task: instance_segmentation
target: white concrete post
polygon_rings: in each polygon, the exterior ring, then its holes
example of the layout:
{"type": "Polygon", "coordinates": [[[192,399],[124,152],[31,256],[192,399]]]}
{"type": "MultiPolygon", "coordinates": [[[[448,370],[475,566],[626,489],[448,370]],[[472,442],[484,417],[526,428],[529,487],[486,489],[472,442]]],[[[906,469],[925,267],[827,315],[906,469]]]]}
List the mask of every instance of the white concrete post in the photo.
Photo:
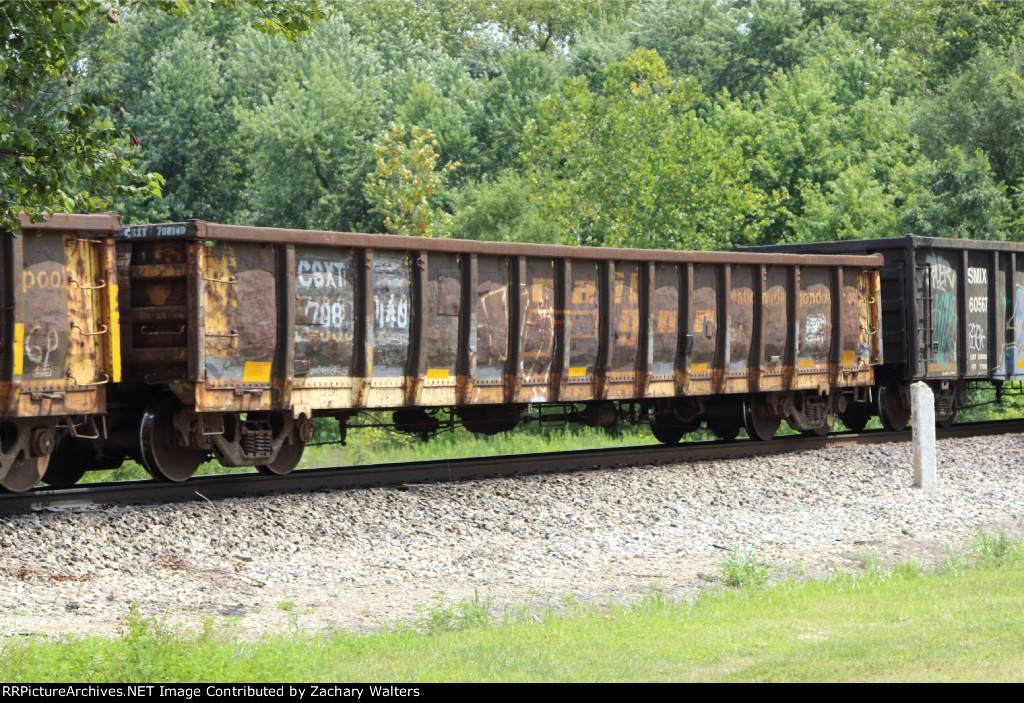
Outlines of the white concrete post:
{"type": "Polygon", "coordinates": [[[914,486],[920,488],[930,495],[934,495],[937,489],[936,478],[936,458],[934,395],[930,387],[925,382],[915,382],[911,387],[913,454],[914,486]]]}

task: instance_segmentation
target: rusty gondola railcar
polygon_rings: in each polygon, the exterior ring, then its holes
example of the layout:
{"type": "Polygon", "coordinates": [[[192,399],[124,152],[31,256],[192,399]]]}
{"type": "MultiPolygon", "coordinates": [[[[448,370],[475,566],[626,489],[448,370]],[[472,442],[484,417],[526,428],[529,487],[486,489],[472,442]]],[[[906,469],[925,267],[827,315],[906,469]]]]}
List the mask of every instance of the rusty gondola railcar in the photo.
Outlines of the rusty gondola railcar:
{"type": "Polygon", "coordinates": [[[922,380],[931,386],[935,395],[935,418],[940,427],[953,423],[957,410],[966,403],[968,382],[1001,383],[1024,380],[1024,243],[932,238],[911,235],[893,238],[757,247],[752,250],[771,253],[882,254],[885,262],[881,272],[885,364],[877,370],[878,384],[872,404],[850,406],[854,426],[877,414],[888,429],[903,429],[910,418],[909,384],[922,380]]]}
{"type": "Polygon", "coordinates": [[[196,221],[127,227],[117,236],[124,378],[111,392],[110,433],[92,451],[98,457],[136,456],[158,478],[184,481],[209,455],[230,466],[255,465],[265,472],[284,473],[296,466],[316,416],[336,417],[342,426],[361,410],[392,411],[395,428],[427,436],[438,428],[441,408],[472,432],[493,433],[513,428],[531,404],[566,420],[608,427],[621,420],[649,422],[659,440],[672,444],[703,423],[722,438],[733,438],[743,426],[755,438],[770,439],[783,419],[804,432],[826,433],[834,416],[875,383],[873,367],[881,361],[878,257],[782,255],[585,248],[231,226],[196,221]]]}
{"type": "Polygon", "coordinates": [[[113,214],[54,216],[35,224],[23,217],[20,232],[3,231],[0,249],[0,386],[0,489],[17,492],[29,489],[47,473],[53,449],[64,435],[71,437],[70,446],[76,438],[100,439],[104,433],[105,393],[107,383],[119,381],[120,355],[116,273],[113,234],[121,230],[119,215],[113,214]]]}

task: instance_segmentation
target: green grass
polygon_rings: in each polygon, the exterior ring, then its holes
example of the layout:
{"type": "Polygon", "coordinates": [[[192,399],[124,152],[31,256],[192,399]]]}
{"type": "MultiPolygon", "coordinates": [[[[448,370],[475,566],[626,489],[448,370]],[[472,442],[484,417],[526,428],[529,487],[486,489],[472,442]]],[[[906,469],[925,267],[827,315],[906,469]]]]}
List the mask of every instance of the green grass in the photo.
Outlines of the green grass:
{"type": "MultiPolygon", "coordinates": [[[[622,428],[610,431],[582,426],[530,428],[488,437],[472,434],[461,428],[439,434],[426,442],[415,437],[379,428],[357,429],[349,431],[347,446],[332,444],[307,447],[299,468],[326,466],[350,466],[367,464],[448,459],[481,456],[575,450],[587,448],[627,446],[656,443],[646,426],[622,428]]],[[[87,483],[143,479],[149,477],[145,469],[133,461],[127,461],[116,470],[88,472],[82,481],[87,483]]],[[[197,475],[250,472],[253,468],[224,468],[214,460],[200,466],[197,475]]],[[[317,438],[318,442],[334,440],[338,435],[336,429],[317,438]]]]}
{"type": "MultiPolygon", "coordinates": [[[[335,421],[323,418],[315,420],[317,431],[313,446],[307,447],[299,468],[327,466],[350,466],[370,464],[575,450],[583,449],[657,444],[646,425],[632,426],[621,424],[609,430],[578,425],[554,425],[540,426],[535,422],[526,423],[513,431],[492,436],[475,435],[458,426],[454,431],[440,432],[426,442],[414,436],[379,427],[349,428],[346,446],[325,443],[338,441],[338,431],[335,421]]],[[[960,422],[1019,417],[1024,409],[1024,396],[1005,394],[1000,405],[996,403],[993,389],[971,391],[970,403],[980,405],[960,411],[957,418],[960,422]]],[[[82,481],[87,483],[145,479],[149,475],[138,463],[129,460],[116,470],[88,472],[82,481]]],[[[210,460],[202,465],[196,475],[249,472],[254,471],[251,467],[231,468],[210,460]]],[[[352,424],[381,422],[389,417],[387,413],[367,413],[355,419],[352,424]]],[[[708,430],[703,429],[687,435],[685,441],[716,439],[708,430]]],[[[777,435],[788,435],[798,433],[783,422],[777,435]]],[[[882,426],[877,418],[871,418],[866,429],[877,429],[882,426]]],[[[847,429],[840,420],[835,420],[834,429],[840,431],[847,429]]],[[[741,430],[740,437],[746,437],[746,430],[741,430]]]]}
{"type": "Polygon", "coordinates": [[[468,603],[451,603],[441,593],[413,625],[367,634],[342,632],[308,633],[293,627],[255,642],[243,641],[231,623],[208,623],[200,636],[183,636],[132,609],[119,638],[54,641],[9,638],[0,650],[0,676],[6,682],[45,681],[133,682],[262,681],[919,681],[1024,681],[1024,546],[1007,538],[979,536],[968,551],[951,558],[940,573],[927,573],[910,563],[887,570],[871,565],[864,574],[840,575],[826,581],[789,580],[762,587],[718,588],[690,604],[673,602],[657,594],[631,605],[601,608],[570,603],[538,609],[528,604],[494,616],[491,600],[479,594],[468,603]]]}

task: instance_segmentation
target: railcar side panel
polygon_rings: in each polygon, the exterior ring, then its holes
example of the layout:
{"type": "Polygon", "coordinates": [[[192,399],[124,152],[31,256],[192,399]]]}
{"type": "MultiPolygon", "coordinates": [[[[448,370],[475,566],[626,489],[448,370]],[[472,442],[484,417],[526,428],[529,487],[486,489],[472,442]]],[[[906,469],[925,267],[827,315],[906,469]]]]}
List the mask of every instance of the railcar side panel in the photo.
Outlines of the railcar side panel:
{"type": "Polygon", "coordinates": [[[275,246],[265,244],[211,242],[193,245],[191,259],[198,268],[190,287],[192,298],[202,302],[202,325],[196,325],[193,334],[199,337],[196,347],[199,356],[194,364],[200,371],[202,382],[196,385],[195,407],[199,411],[259,411],[272,409],[275,403],[271,389],[278,344],[278,305],[275,246]]]}
{"type": "Polygon", "coordinates": [[[555,309],[554,304],[554,265],[552,260],[528,258],[519,262],[521,274],[519,289],[520,332],[518,349],[519,359],[517,379],[514,385],[514,401],[524,403],[554,400],[551,390],[551,370],[553,355],[555,309]]]}
{"type": "Polygon", "coordinates": [[[410,360],[410,334],[412,307],[412,274],[409,253],[382,249],[373,251],[372,313],[373,317],[368,336],[368,348],[372,348],[372,363],[369,369],[369,382],[365,399],[360,402],[362,407],[371,408],[401,407],[405,405],[408,386],[406,370],[410,360]]]}
{"type": "Polygon", "coordinates": [[[560,399],[565,401],[586,400],[595,397],[597,368],[599,363],[601,294],[598,278],[599,274],[597,261],[573,261],[568,263],[569,273],[569,290],[565,320],[567,331],[567,362],[563,367],[563,381],[560,391],[560,399]]]}
{"type": "Polygon", "coordinates": [[[828,384],[828,369],[832,347],[833,309],[831,270],[823,267],[800,267],[798,271],[798,289],[795,310],[795,340],[795,371],[794,388],[813,388],[828,384]]]}
{"type": "Polygon", "coordinates": [[[427,261],[427,283],[425,295],[425,323],[422,342],[425,368],[420,375],[420,388],[412,404],[432,406],[454,405],[457,401],[457,381],[461,302],[461,272],[458,257],[453,254],[420,254],[427,261]]]}
{"type": "Polygon", "coordinates": [[[1008,374],[1012,375],[1017,379],[1024,379],[1024,257],[1010,255],[1010,269],[1013,273],[1012,278],[1012,286],[1009,292],[1007,321],[1010,345],[1007,354],[1008,374]]]}
{"type": "Polygon", "coordinates": [[[7,298],[4,326],[6,356],[3,412],[6,417],[35,417],[102,414],[105,410],[105,384],[120,377],[120,350],[111,348],[118,336],[111,326],[119,323],[112,234],[112,216],[64,218],[54,216],[45,224],[24,223],[19,237],[5,236],[4,251],[7,298]]]}
{"type": "Polygon", "coordinates": [[[690,267],[691,277],[688,330],[686,341],[688,346],[688,382],[684,392],[689,395],[706,395],[715,392],[715,377],[718,343],[719,311],[719,296],[718,267],[714,265],[700,264],[690,267]]]}
{"type": "Polygon", "coordinates": [[[917,357],[918,375],[934,378],[955,378],[958,373],[958,357],[959,327],[961,323],[958,278],[958,252],[939,250],[926,250],[919,252],[915,273],[915,282],[918,319],[918,347],[920,351],[917,357]]]}
{"type": "Polygon", "coordinates": [[[611,291],[610,320],[610,360],[604,397],[610,399],[634,398],[639,396],[638,385],[640,355],[640,297],[641,279],[640,264],[636,262],[616,262],[611,291]]]}
{"type": "Polygon", "coordinates": [[[778,391],[787,388],[792,371],[792,364],[790,360],[790,310],[787,279],[787,267],[769,265],[762,267],[761,301],[760,354],[761,364],[759,389],[765,391],[778,391]]]}
{"type": "Polygon", "coordinates": [[[511,285],[509,261],[506,257],[479,255],[477,259],[474,305],[475,310],[473,330],[469,333],[471,338],[476,340],[476,361],[471,393],[468,398],[468,403],[496,404],[505,402],[506,377],[510,346],[509,331],[511,308],[511,285]]]}
{"type": "Polygon", "coordinates": [[[356,402],[354,377],[358,375],[355,367],[360,331],[366,324],[355,301],[366,294],[358,288],[357,266],[364,260],[349,248],[296,246],[294,250],[294,343],[292,402],[298,411],[310,414],[313,407],[329,410],[352,408],[356,402]]]}
{"type": "Polygon", "coordinates": [[[680,394],[684,373],[678,364],[681,350],[685,347],[681,343],[679,331],[684,327],[680,322],[680,315],[686,308],[679,303],[682,289],[680,282],[680,266],[675,264],[657,263],[654,268],[654,283],[649,318],[652,329],[650,335],[653,347],[651,372],[647,395],[653,397],[669,397],[680,394]]]}
{"type": "Polygon", "coordinates": [[[745,392],[750,388],[752,369],[756,367],[756,363],[752,357],[753,349],[752,343],[754,330],[754,272],[752,266],[728,266],[729,285],[724,366],[725,376],[723,392],[745,392]]]}

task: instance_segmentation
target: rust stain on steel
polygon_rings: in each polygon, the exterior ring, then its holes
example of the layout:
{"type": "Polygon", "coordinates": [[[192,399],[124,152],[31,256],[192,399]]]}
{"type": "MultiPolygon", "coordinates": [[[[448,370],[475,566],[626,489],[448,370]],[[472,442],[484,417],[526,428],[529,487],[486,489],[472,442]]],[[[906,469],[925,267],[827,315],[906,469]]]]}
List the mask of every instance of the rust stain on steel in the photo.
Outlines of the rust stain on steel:
{"type": "Polygon", "coordinates": [[[372,376],[377,377],[404,377],[409,354],[412,304],[411,295],[411,263],[408,256],[401,252],[374,252],[374,282],[373,297],[374,331],[372,376]]]}
{"type": "Polygon", "coordinates": [[[851,266],[880,265],[882,260],[879,255],[841,257],[814,255],[771,254],[740,252],[700,252],[565,246],[411,237],[405,236],[227,225],[190,219],[187,223],[154,224],[121,230],[125,237],[156,237],[158,228],[166,228],[169,237],[175,236],[226,241],[274,242],[409,251],[446,252],[461,254],[477,253],[482,255],[517,256],[557,259],[588,260],[649,261],[653,258],[663,262],[742,264],[783,264],[796,265],[851,266]]]}
{"type": "Polygon", "coordinates": [[[100,236],[119,233],[122,229],[119,213],[114,212],[108,212],[97,214],[53,214],[45,216],[45,221],[33,224],[25,214],[20,215],[21,226],[23,231],[32,230],[56,230],[68,232],[79,232],[83,234],[100,236]]]}
{"type": "Polygon", "coordinates": [[[520,392],[519,400],[526,402],[547,399],[549,389],[554,337],[554,290],[553,263],[547,260],[530,258],[526,263],[526,280],[521,282],[522,296],[521,318],[522,322],[521,339],[521,357],[519,373],[519,384],[524,387],[520,392]]]}
{"type": "Polygon", "coordinates": [[[111,330],[103,324],[104,308],[102,296],[107,286],[104,256],[105,252],[103,240],[88,240],[68,237],[65,241],[68,281],[67,287],[69,326],[67,377],[72,384],[83,385],[102,384],[110,379],[110,374],[100,369],[99,362],[106,357],[105,347],[111,338],[111,330]]]}
{"type": "Polygon", "coordinates": [[[440,254],[430,257],[429,264],[426,309],[427,314],[425,343],[426,353],[426,368],[424,372],[427,383],[435,385],[456,385],[456,363],[458,356],[458,337],[461,294],[460,273],[458,262],[454,255],[440,254]]]}
{"type": "MultiPolygon", "coordinates": [[[[49,386],[63,386],[66,378],[66,365],[68,353],[68,334],[70,329],[68,287],[69,270],[65,267],[65,235],[32,231],[23,237],[23,266],[20,279],[22,308],[19,322],[24,325],[24,358],[21,377],[26,382],[47,381],[49,386]]],[[[71,270],[73,274],[83,276],[78,270],[71,270]]]]}
{"type": "Polygon", "coordinates": [[[867,302],[877,290],[877,256],[830,258],[784,255],[596,250],[573,247],[528,247],[492,243],[223,227],[196,222],[132,231],[127,239],[150,253],[133,261],[133,283],[153,281],[128,316],[135,326],[170,324],[183,309],[180,246],[187,243],[204,251],[206,389],[195,397],[222,407],[269,407],[270,395],[232,400],[230,390],[261,385],[252,369],[292,370],[294,376],[274,383],[295,383],[294,405],[302,408],[401,407],[411,401],[440,405],[679,396],[821,387],[821,383],[870,383],[877,346],[877,308],[867,302]],[[294,304],[293,336],[274,345],[282,327],[277,320],[279,270],[288,264],[287,310],[294,304]],[[275,262],[283,242],[292,242],[294,259],[275,262]],[[284,344],[293,345],[292,361],[278,359],[284,344]],[[275,241],[252,242],[253,233],[276,237],[275,241]],[[210,247],[199,238],[223,235],[210,247]],[[154,241],[138,238],[153,231],[154,241]],[[845,262],[842,280],[836,266],[845,262]]]}
{"type": "Polygon", "coordinates": [[[80,218],[50,218],[47,222],[32,224],[23,219],[24,231],[6,241],[6,254],[16,278],[7,282],[12,297],[11,324],[14,339],[5,341],[3,359],[8,360],[12,381],[4,388],[4,412],[9,416],[47,416],[67,414],[91,414],[102,412],[105,395],[103,386],[110,378],[102,369],[109,329],[103,324],[106,263],[105,258],[109,241],[101,238],[114,230],[114,218],[100,216],[80,218]],[[69,223],[84,229],[80,232],[69,230],[69,223]]]}
{"type": "Polygon", "coordinates": [[[355,262],[352,250],[321,247],[297,247],[295,259],[296,272],[295,281],[296,316],[295,345],[295,377],[351,377],[354,352],[356,322],[354,305],[355,295],[355,262]]]}
{"type": "Polygon", "coordinates": [[[509,273],[507,261],[502,257],[480,256],[478,262],[478,282],[475,296],[476,304],[475,316],[477,339],[477,375],[476,384],[503,381],[505,368],[508,357],[509,335],[509,273]]]}
{"type": "Polygon", "coordinates": [[[832,334],[832,302],[829,275],[829,270],[823,267],[800,267],[800,288],[797,295],[797,347],[796,351],[798,374],[807,370],[817,371],[816,367],[828,365],[832,334]]]}
{"type": "Polygon", "coordinates": [[[269,368],[251,364],[273,364],[277,345],[277,315],[275,263],[275,253],[272,246],[243,243],[238,244],[217,243],[205,248],[204,275],[205,303],[204,309],[205,331],[206,382],[212,388],[243,388],[268,387],[270,382],[269,368]],[[266,373],[252,371],[267,368],[266,373]],[[247,378],[247,368],[252,376],[247,378]]]}
{"type": "Polygon", "coordinates": [[[742,375],[745,380],[750,372],[754,318],[754,296],[753,287],[754,269],[748,266],[734,266],[731,271],[730,286],[728,293],[727,337],[728,341],[727,348],[726,370],[729,375],[742,375]]]}
{"type": "MultiPolygon", "coordinates": [[[[634,262],[627,262],[616,266],[611,301],[611,326],[612,344],[610,366],[610,373],[629,372],[636,368],[639,350],[640,317],[639,312],[640,276],[639,265],[634,262]]],[[[630,378],[629,383],[635,382],[630,378]]]]}

